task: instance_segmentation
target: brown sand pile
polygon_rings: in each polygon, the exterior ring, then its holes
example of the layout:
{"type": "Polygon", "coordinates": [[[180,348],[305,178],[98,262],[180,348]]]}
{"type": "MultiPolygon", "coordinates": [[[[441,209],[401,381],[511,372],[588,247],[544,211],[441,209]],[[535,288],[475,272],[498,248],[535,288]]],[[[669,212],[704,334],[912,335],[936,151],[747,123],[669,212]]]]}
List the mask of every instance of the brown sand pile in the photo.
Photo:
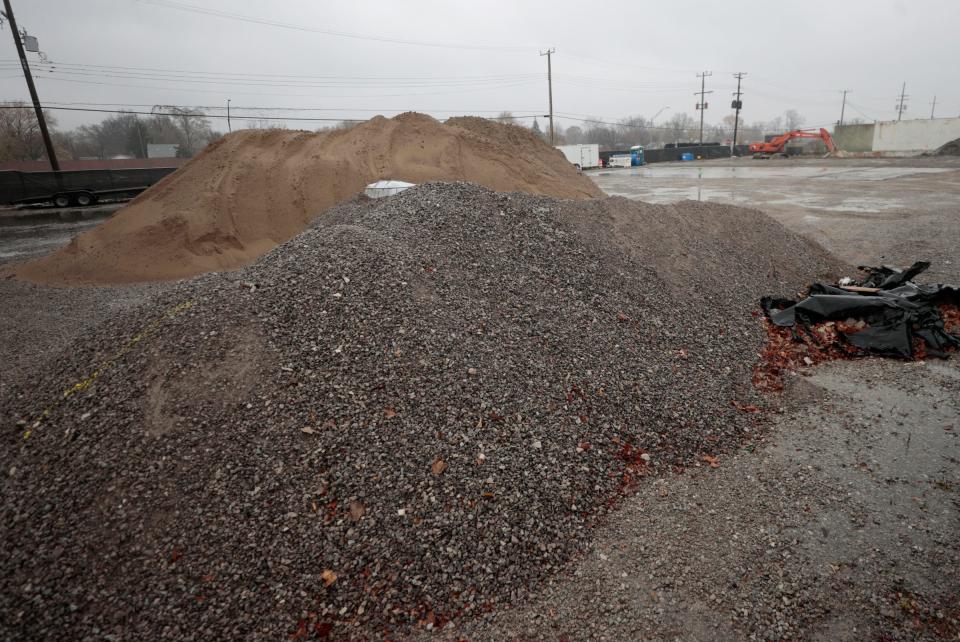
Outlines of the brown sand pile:
{"type": "Polygon", "coordinates": [[[314,217],[336,204],[358,194],[370,182],[386,178],[412,182],[466,180],[497,190],[575,198],[601,197],[603,193],[586,177],[579,175],[563,156],[527,129],[471,117],[455,118],[443,124],[426,115],[408,113],[389,119],[378,116],[351,129],[319,133],[283,130],[247,130],[225,136],[167,179],[142,194],[110,220],[75,239],[62,250],[19,267],[15,275],[31,281],[69,283],[115,283],[184,278],[211,271],[228,270],[243,266],[305,229],[314,217]]]}

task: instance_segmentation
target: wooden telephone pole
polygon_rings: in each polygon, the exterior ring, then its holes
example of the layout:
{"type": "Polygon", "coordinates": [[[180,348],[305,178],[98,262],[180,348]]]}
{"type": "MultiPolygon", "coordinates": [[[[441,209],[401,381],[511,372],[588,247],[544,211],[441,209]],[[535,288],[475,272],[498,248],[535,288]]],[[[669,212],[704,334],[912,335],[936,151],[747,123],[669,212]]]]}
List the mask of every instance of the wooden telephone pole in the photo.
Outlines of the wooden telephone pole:
{"type": "Polygon", "coordinates": [[[705,90],[705,81],[707,77],[712,76],[712,72],[705,71],[701,74],[697,74],[697,77],[701,78],[702,84],[700,92],[695,92],[695,95],[700,95],[700,101],[697,105],[697,107],[700,111],[700,125],[699,146],[703,145],[704,112],[704,110],[709,106],[705,99],[706,94],[712,93],[714,92],[705,90]]]}
{"type": "Polygon", "coordinates": [[[4,14],[10,24],[17,51],[32,100],[41,133],[52,170],[59,172],[60,168],[44,117],[38,95],[36,90],[23,45],[11,5],[10,0],[4,0],[5,10],[4,14]]]}
{"type": "Polygon", "coordinates": [[[556,52],[556,48],[551,48],[545,52],[541,52],[541,56],[547,56],[548,66],[548,82],[549,104],[549,133],[551,146],[555,144],[554,115],[552,93],[552,63],[551,58],[552,54],[556,52]]]}

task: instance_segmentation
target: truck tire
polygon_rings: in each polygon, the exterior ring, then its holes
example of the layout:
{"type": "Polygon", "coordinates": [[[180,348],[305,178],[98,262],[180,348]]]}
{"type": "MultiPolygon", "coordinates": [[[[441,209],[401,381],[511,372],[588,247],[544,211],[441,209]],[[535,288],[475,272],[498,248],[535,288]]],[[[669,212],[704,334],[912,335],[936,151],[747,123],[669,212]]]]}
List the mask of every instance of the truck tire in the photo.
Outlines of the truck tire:
{"type": "Polygon", "coordinates": [[[82,192],[75,195],[74,200],[78,206],[88,206],[93,204],[97,201],[93,194],[86,192],[82,192]]]}
{"type": "Polygon", "coordinates": [[[64,208],[69,207],[71,203],[71,197],[67,194],[56,194],[53,199],[54,205],[59,208],[64,208]]]}

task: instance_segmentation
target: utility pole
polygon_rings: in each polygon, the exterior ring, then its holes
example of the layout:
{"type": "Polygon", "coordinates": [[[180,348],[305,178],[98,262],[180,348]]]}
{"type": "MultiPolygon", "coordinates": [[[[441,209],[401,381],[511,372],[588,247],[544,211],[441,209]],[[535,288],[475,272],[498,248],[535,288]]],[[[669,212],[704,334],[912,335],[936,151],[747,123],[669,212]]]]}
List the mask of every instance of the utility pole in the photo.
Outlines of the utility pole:
{"type": "Polygon", "coordinates": [[[34,83],[11,5],[10,0],[4,0],[5,16],[9,22],[15,44],[37,117],[39,126],[51,167],[53,171],[59,172],[60,168],[48,130],[34,83]]]}
{"type": "Polygon", "coordinates": [[[842,90],[843,98],[842,103],[841,114],[839,122],[839,126],[843,126],[845,110],[846,97],[852,90],[846,89],[842,90]]]}
{"type": "Polygon", "coordinates": [[[554,121],[554,117],[552,93],[552,64],[551,60],[552,54],[556,52],[556,48],[552,48],[540,53],[541,56],[547,56],[548,66],[548,81],[549,103],[549,132],[551,145],[555,145],[554,121]]]}
{"type": "Polygon", "coordinates": [[[228,132],[232,132],[231,117],[230,107],[231,99],[227,99],[227,114],[228,128],[228,132]]]}
{"type": "Polygon", "coordinates": [[[937,99],[935,95],[932,102],[931,114],[930,119],[934,119],[935,110],[937,99]]]}
{"type": "Polygon", "coordinates": [[[713,93],[713,91],[705,91],[705,81],[706,77],[712,76],[712,72],[705,71],[701,74],[697,74],[697,78],[701,78],[702,84],[700,93],[696,91],[694,95],[700,95],[700,101],[696,107],[700,112],[700,126],[699,145],[702,146],[703,142],[704,112],[708,105],[705,101],[705,95],[709,93],[713,93]]]}
{"type": "Polygon", "coordinates": [[[733,139],[731,151],[732,156],[736,146],[739,121],[739,114],[742,107],[742,103],[741,98],[742,94],[741,89],[741,79],[747,73],[743,72],[739,72],[733,75],[738,80],[737,89],[734,94],[735,98],[731,106],[735,109],[735,121],[733,139]]]}
{"type": "Polygon", "coordinates": [[[902,114],[907,108],[905,101],[908,97],[905,93],[905,83],[904,81],[902,88],[896,108],[898,112],[898,116],[897,120],[900,121],[902,117],[902,114]]]}
{"type": "Polygon", "coordinates": [[[142,158],[146,159],[148,156],[147,150],[143,138],[141,124],[140,124],[138,116],[135,115],[135,119],[136,127],[141,148],[142,158]]]}

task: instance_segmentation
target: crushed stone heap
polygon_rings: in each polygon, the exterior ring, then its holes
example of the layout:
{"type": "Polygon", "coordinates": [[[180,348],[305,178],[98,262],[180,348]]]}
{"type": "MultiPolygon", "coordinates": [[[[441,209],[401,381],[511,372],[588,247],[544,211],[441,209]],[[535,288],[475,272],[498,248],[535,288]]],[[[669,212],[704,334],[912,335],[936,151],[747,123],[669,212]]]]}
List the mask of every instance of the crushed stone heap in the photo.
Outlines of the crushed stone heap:
{"type": "Polygon", "coordinates": [[[830,256],[758,211],[711,204],[652,205],[617,199],[578,201],[496,193],[475,185],[429,183],[383,200],[343,204],[245,269],[177,283],[136,311],[118,316],[35,373],[33,383],[0,399],[2,514],[0,518],[0,632],[12,638],[225,639],[302,637],[377,638],[431,625],[439,627],[514,603],[584,549],[593,525],[644,477],[721,453],[756,436],[753,417],[734,406],[751,401],[750,375],[765,334],[753,313],[761,293],[791,294],[812,275],[827,277],[843,269],[830,256]],[[109,361],[96,378],[64,400],[61,393],[109,361]]]}
{"type": "Polygon", "coordinates": [[[412,182],[468,180],[499,191],[519,191],[570,198],[601,197],[602,192],[542,139],[525,128],[472,117],[452,118],[443,124],[424,114],[408,113],[388,119],[379,116],[352,128],[317,133],[286,130],[247,130],[226,135],[165,180],[143,193],[108,221],[76,237],[67,247],[15,269],[18,278],[45,283],[123,283],[176,279],[243,266],[300,232],[328,208],[360,193],[366,185],[378,179],[394,179],[412,182]]]}

